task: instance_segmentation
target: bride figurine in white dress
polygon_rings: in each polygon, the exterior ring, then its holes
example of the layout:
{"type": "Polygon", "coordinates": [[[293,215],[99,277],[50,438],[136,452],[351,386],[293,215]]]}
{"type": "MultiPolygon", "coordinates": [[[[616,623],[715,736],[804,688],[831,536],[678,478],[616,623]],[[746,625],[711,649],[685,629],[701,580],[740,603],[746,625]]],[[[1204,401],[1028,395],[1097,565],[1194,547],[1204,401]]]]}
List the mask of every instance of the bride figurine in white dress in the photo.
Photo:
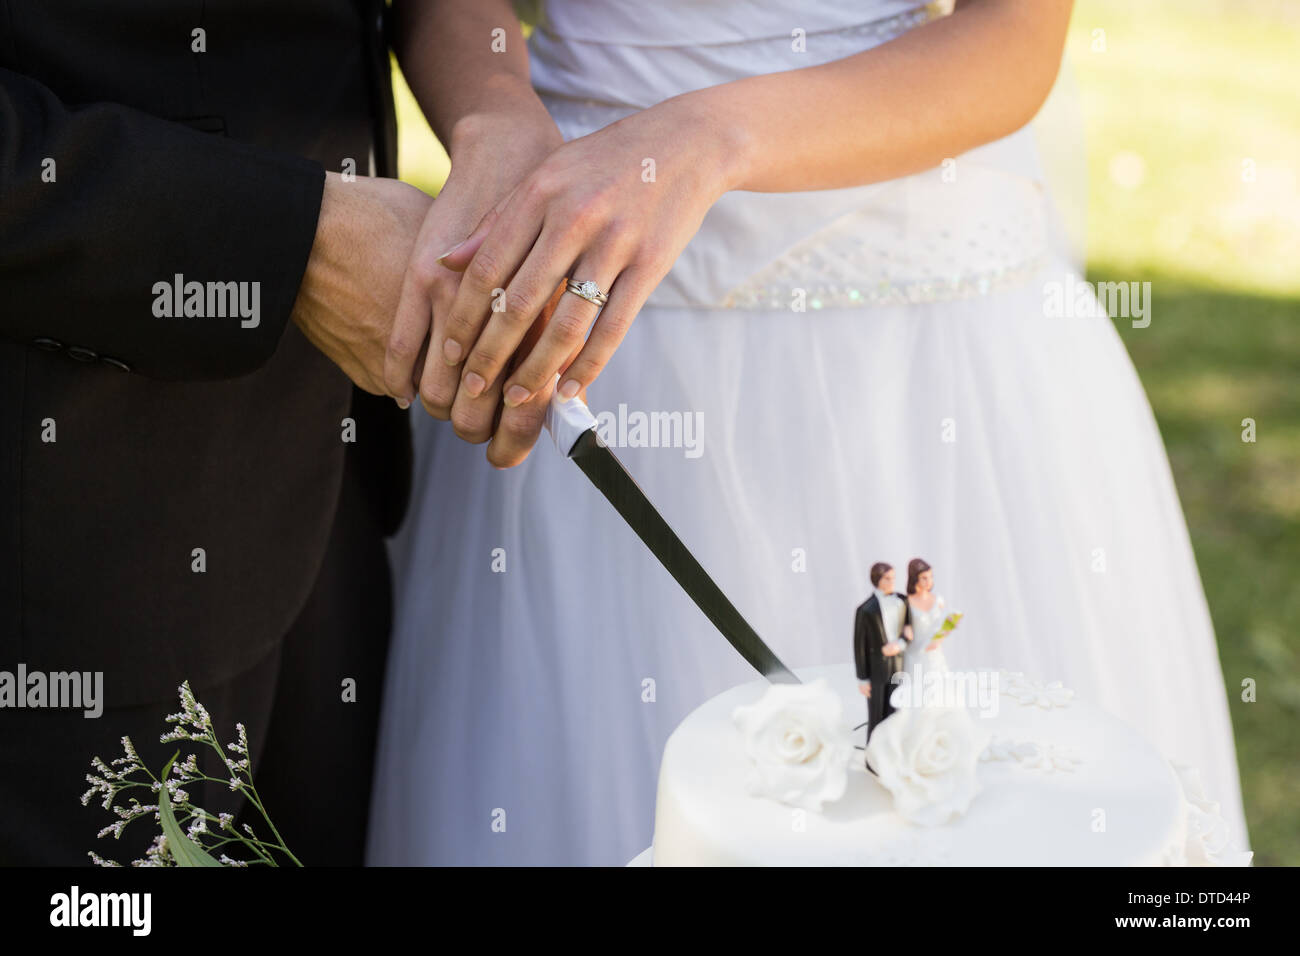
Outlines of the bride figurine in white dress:
{"type": "MultiPolygon", "coordinates": [[[[695,706],[754,675],[573,464],[542,444],[523,459],[559,371],[591,328],[585,351],[561,379],[561,393],[583,386],[607,440],[698,559],[781,658],[793,667],[845,661],[847,632],[874,554],[922,552],[946,570],[951,597],[979,624],[979,636],[948,648],[952,667],[1000,666],[1058,680],[1130,723],[1168,754],[1198,766],[1239,840],[1245,839],[1231,725],[1213,631],[1163,446],[1145,396],[1112,321],[1089,310],[1064,319],[1045,310],[1045,293],[1080,282],[1059,231],[1031,120],[1055,79],[1070,11],[1069,0],[969,0],[949,14],[915,0],[548,0],[528,43],[532,83],[561,139],[461,248],[438,258],[473,229],[422,246],[457,273],[423,266],[416,276],[445,291],[402,314],[390,351],[397,383],[420,381],[419,403],[451,425],[415,410],[415,500],[395,546],[396,604],[368,856],[376,864],[624,864],[651,844],[658,767],[666,737],[695,706]],[[497,371],[551,291],[567,276],[610,294],[605,309],[567,293],[523,365],[497,371]]],[[[457,208],[476,176],[502,175],[529,126],[513,115],[473,163],[469,145],[493,123],[461,124],[451,133],[452,174],[431,216],[457,208]]],[[[483,34],[454,43],[455,3],[429,34],[428,62],[461,55],[510,18],[499,0],[465,0],[463,17],[483,34]]],[[[512,32],[499,63],[522,54],[512,32]]]]}
{"type": "Polygon", "coordinates": [[[931,642],[943,625],[947,616],[946,605],[943,597],[933,592],[933,573],[931,565],[919,557],[908,563],[906,595],[910,611],[912,639],[906,646],[904,652],[904,670],[914,676],[928,672],[936,672],[947,669],[940,645],[931,642]]]}

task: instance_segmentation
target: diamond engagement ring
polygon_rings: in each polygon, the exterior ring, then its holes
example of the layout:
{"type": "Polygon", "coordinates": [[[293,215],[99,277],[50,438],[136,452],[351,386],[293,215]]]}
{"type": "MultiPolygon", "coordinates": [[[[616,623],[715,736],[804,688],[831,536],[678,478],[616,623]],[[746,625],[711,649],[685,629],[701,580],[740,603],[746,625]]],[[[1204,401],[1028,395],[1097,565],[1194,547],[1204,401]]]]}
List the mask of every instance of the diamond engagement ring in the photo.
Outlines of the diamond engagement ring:
{"type": "Polygon", "coordinates": [[[566,291],[579,296],[599,306],[603,306],[607,301],[607,294],[602,291],[596,283],[590,280],[579,282],[569,279],[566,282],[566,291]]]}

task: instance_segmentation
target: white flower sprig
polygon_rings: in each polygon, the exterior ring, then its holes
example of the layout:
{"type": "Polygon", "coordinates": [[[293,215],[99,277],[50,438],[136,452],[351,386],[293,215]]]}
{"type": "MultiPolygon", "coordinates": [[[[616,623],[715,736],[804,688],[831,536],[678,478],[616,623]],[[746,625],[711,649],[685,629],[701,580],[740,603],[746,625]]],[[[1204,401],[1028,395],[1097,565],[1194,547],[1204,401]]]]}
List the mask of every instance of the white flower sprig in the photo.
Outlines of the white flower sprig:
{"type": "MultiPolygon", "coordinates": [[[[147,816],[166,829],[159,796],[164,790],[177,826],[186,828],[184,833],[158,833],[143,859],[132,861],[133,866],[167,866],[206,856],[205,865],[245,866],[255,864],[278,866],[277,857],[280,853],[295,865],[302,865],[285,844],[268,815],[253,782],[248,734],[242,722],[236,724],[237,741],[222,745],[217,738],[211,716],[194,695],[187,681],[178,688],[182,710],[164,718],[176,727],[160,736],[160,742],[185,741],[212,749],[225,766],[229,778],[215,778],[202,772],[195,752],[170,763],[170,770],[164,769],[165,780],[159,780],[148,769],[129,737],[120,738],[124,755],[107,764],[97,756],[92,759],[93,773],[85,775],[90,787],[81,797],[83,807],[98,794],[102,795],[102,807],[115,813],[118,819],[101,830],[97,836],[119,838],[127,825],[147,816]],[[233,813],[222,812],[215,815],[192,803],[184,785],[219,783],[246,799],[262,816],[274,839],[262,840],[247,823],[237,830],[233,813]],[[232,858],[225,850],[241,844],[253,857],[246,860],[232,858]],[[143,803],[134,794],[119,805],[118,797],[143,788],[152,802],[143,803]],[[172,838],[187,846],[173,848],[172,838]]],[[[120,865],[90,852],[91,861],[103,867],[120,865]]]]}

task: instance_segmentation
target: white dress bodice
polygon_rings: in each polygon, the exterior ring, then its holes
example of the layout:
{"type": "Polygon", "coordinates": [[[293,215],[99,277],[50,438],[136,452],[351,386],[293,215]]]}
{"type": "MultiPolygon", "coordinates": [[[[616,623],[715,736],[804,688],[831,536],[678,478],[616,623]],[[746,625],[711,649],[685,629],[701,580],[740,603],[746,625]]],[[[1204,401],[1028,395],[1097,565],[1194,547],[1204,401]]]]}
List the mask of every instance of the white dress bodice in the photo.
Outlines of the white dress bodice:
{"type": "Polygon", "coordinates": [[[768,0],[575,0],[544,0],[519,6],[536,10],[540,26],[560,36],[599,43],[662,47],[714,46],[774,37],[788,37],[795,28],[811,35],[837,30],[916,11],[921,8],[943,6],[919,0],[801,0],[796,4],[772,2],[768,0]]]}
{"type": "Polygon", "coordinates": [[[937,649],[931,652],[926,651],[930,641],[942,625],[947,613],[945,600],[940,596],[935,594],[935,600],[928,611],[922,610],[909,601],[911,626],[913,635],[912,640],[905,649],[904,666],[906,671],[915,672],[918,665],[927,670],[935,669],[943,667],[942,651],[937,649]]]}
{"type": "MultiPolygon", "coordinates": [[[[660,307],[815,312],[830,309],[947,301],[985,295],[1025,281],[1046,258],[1048,231],[1041,167],[1029,128],[960,156],[947,166],[897,180],[844,189],[789,193],[732,192],[722,197],[648,303],[660,307]]],[[[756,75],[816,66],[869,50],[946,13],[945,4],[900,0],[801,0],[796,11],[788,4],[741,0],[676,0],[653,4],[653,17],[642,0],[547,0],[537,6],[535,27],[529,42],[533,83],[567,139],[579,137],[676,95],[756,75]]],[[[827,117],[828,122],[852,121],[852,117],[827,117]]]]}

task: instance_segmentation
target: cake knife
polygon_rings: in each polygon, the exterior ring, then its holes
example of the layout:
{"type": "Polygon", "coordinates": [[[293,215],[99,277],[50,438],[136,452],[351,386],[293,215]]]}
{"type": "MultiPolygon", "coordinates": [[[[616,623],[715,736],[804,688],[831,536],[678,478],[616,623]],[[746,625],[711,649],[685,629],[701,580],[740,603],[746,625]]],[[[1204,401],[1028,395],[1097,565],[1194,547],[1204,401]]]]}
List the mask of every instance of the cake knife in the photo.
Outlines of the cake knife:
{"type": "Polygon", "coordinates": [[[728,599],[669,525],[597,432],[597,421],[586,404],[579,397],[564,401],[554,394],[546,412],[545,425],[559,451],[574,462],[605,497],[698,607],[742,657],[772,683],[799,683],[798,679],[765,643],[728,599]]]}

